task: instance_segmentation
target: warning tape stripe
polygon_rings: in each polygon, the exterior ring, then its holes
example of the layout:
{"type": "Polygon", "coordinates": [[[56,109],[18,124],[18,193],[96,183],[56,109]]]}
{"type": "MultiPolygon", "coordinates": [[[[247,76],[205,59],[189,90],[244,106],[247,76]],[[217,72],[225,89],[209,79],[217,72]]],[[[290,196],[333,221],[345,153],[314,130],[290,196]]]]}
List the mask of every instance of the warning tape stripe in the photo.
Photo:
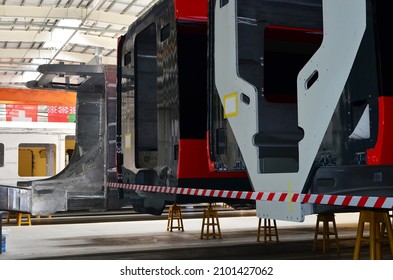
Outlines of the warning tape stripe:
{"type": "Polygon", "coordinates": [[[119,188],[126,189],[149,192],[154,192],[175,194],[223,198],[240,199],[264,201],[288,202],[330,205],[341,206],[365,207],[374,208],[393,209],[393,197],[352,196],[321,194],[302,194],[294,193],[262,192],[250,192],[244,191],[222,190],[186,188],[181,188],[157,186],[127,184],[108,182],[107,186],[111,188],[119,188]]]}

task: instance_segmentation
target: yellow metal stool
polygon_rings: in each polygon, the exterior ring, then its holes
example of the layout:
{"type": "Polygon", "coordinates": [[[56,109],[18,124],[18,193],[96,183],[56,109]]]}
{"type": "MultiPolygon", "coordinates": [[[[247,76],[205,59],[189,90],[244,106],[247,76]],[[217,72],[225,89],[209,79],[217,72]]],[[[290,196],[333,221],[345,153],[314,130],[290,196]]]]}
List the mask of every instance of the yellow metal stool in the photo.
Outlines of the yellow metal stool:
{"type": "Polygon", "coordinates": [[[15,218],[16,220],[17,217],[15,212],[7,212],[6,221],[6,223],[10,223],[10,219],[13,218],[15,218]]]}
{"type": "Polygon", "coordinates": [[[168,231],[173,231],[173,229],[176,229],[184,231],[184,229],[181,211],[181,207],[176,204],[174,204],[169,207],[168,217],[167,230],[168,231]],[[178,221],[177,222],[177,226],[174,226],[173,223],[174,220],[178,221]]]}
{"type": "Polygon", "coordinates": [[[13,218],[15,218],[18,226],[25,225],[31,225],[31,215],[28,213],[15,212],[11,211],[12,212],[8,212],[6,218],[6,223],[10,223],[10,219],[13,218]]]}
{"type": "Polygon", "coordinates": [[[204,212],[202,226],[200,239],[204,239],[205,236],[207,240],[211,237],[214,238],[222,238],[220,228],[218,215],[218,211],[214,209],[213,209],[211,204],[210,203],[208,209],[205,209],[204,212]],[[206,226],[206,233],[204,230],[206,226]]]}
{"type": "Polygon", "coordinates": [[[376,260],[381,259],[381,243],[389,243],[390,247],[391,254],[393,255],[393,234],[392,225],[390,220],[389,211],[381,210],[361,210],[359,215],[359,219],[353,259],[358,261],[362,242],[363,241],[369,242],[370,254],[370,260],[376,260]],[[364,236],[364,228],[366,223],[370,224],[369,225],[369,236],[364,236]],[[387,231],[387,235],[385,238],[384,234],[385,228],[387,231]]]}
{"type": "Polygon", "coordinates": [[[317,219],[315,231],[313,247],[313,252],[317,251],[316,250],[318,239],[318,235],[322,233],[322,241],[323,253],[325,253],[330,250],[330,236],[333,234],[336,242],[336,247],[337,253],[340,253],[340,248],[339,241],[336,224],[335,219],[335,214],[333,213],[320,213],[317,215],[317,219]],[[322,230],[318,229],[321,222],[323,223],[322,230]],[[330,228],[329,223],[332,223],[332,231],[330,228]]]}
{"type": "Polygon", "coordinates": [[[31,215],[28,213],[22,213],[18,212],[17,215],[17,225],[19,226],[23,225],[27,225],[31,226],[31,215]]]}
{"type": "MultiPolygon", "coordinates": [[[[52,218],[52,215],[47,215],[45,216],[49,219],[52,218]]],[[[41,217],[41,215],[36,215],[35,218],[40,219],[41,217]]]]}
{"type": "Polygon", "coordinates": [[[264,242],[267,242],[267,238],[269,237],[269,241],[273,241],[272,240],[273,235],[275,237],[277,242],[279,242],[276,220],[274,218],[273,221],[273,226],[271,223],[271,219],[268,219],[264,218],[264,223],[262,227],[261,223],[262,225],[262,218],[259,218],[258,227],[257,239],[258,243],[260,241],[261,229],[262,228],[263,228],[264,238],[264,242]]]}

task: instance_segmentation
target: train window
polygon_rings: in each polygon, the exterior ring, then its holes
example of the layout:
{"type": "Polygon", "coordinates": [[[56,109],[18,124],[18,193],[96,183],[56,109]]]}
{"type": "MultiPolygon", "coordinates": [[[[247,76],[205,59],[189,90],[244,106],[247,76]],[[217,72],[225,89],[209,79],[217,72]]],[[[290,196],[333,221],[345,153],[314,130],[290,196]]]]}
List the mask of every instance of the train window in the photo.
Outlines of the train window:
{"type": "Polygon", "coordinates": [[[135,117],[136,134],[135,137],[136,155],[135,153],[137,168],[154,168],[157,164],[158,138],[158,117],[157,78],[157,46],[156,25],[153,23],[136,36],[135,43],[135,117]]]}
{"type": "Polygon", "coordinates": [[[229,0],[220,0],[220,8],[221,8],[228,4],[229,2],[229,0]]]}
{"type": "Polygon", "coordinates": [[[56,171],[56,145],[52,144],[26,143],[21,143],[18,148],[18,175],[22,177],[49,176],[55,175],[56,171]]]}
{"type": "Polygon", "coordinates": [[[161,30],[161,42],[165,41],[166,40],[170,37],[170,25],[168,24],[164,26],[161,30]]]}
{"type": "Polygon", "coordinates": [[[317,70],[315,70],[306,81],[305,83],[305,87],[307,90],[311,88],[314,83],[316,82],[319,76],[319,74],[317,70]]]}
{"type": "Polygon", "coordinates": [[[4,165],[4,144],[2,143],[0,143],[0,167],[3,167],[4,165]]]}
{"type": "Polygon", "coordinates": [[[132,61],[132,59],[131,52],[129,52],[125,54],[124,57],[124,66],[125,66],[129,65],[132,61]]]}
{"type": "Polygon", "coordinates": [[[73,135],[67,135],[65,138],[65,165],[68,165],[69,162],[72,157],[75,147],[75,136],[73,135]]]}

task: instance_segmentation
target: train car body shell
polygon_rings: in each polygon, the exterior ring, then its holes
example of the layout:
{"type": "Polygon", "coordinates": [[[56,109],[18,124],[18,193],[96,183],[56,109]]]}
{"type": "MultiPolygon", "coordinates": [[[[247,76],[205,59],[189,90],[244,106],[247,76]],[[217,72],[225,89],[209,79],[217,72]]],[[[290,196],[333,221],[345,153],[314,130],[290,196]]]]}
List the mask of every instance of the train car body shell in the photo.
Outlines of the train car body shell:
{"type": "MultiPolygon", "coordinates": [[[[393,196],[392,165],[392,150],[388,144],[391,140],[391,86],[386,77],[392,56],[386,46],[392,45],[387,40],[389,25],[387,21],[386,6],[380,1],[277,1],[215,1],[214,40],[215,83],[227,119],[239,145],[255,191],[292,194],[311,193],[321,194],[387,196],[393,196]],[[307,51],[308,36],[318,32],[323,35],[320,44],[313,49],[303,61],[292,59],[307,51]],[[299,30],[310,34],[306,36],[294,36],[299,30]]],[[[325,211],[345,211],[350,209],[289,202],[262,201],[257,203],[257,216],[296,221],[303,221],[305,215],[325,211]]]]}
{"type": "MultiPolygon", "coordinates": [[[[193,187],[204,188],[250,190],[250,184],[245,170],[229,172],[212,169],[207,134],[207,1],[177,1],[160,1],[132,25],[121,40],[118,53],[119,57],[121,81],[119,93],[121,118],[121,145],[123,165],[121,172],[123,182],[131,184],[193,187]]],[[[209,199],[203,198],[138,192],[132,194],[134,207],[141,212],[153,212],[160,214],[167,201],[181,203],[209,199]]]]}

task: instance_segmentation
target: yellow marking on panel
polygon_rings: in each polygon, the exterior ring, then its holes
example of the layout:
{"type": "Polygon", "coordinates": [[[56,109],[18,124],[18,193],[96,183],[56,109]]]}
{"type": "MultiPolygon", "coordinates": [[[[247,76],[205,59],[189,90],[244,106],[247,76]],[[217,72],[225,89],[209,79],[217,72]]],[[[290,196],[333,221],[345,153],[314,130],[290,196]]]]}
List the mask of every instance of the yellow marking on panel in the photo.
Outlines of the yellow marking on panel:
{"type": "Polygon", "coordinates": [[[289,210],[292,215],[293,213],[293,208],[292,195],[293,197],[292,190],[292,184],[290,180],[288,183],[288,197],[289,201],[288,202],[289,206],[289,210]]]}
{"type": "Polygon", "coordinates": [[[131,150],[132,139],[132,135],[133,134],[129,133],[125,135],[125,150],[131,150]]]}
{"type": "Polygon", "coordinates": [[[238,115],[238,94],[237,92],[233,92],[233,93],[225,95],[224,98],[224,118],[226,118],[233,117],[238,115]]]}

